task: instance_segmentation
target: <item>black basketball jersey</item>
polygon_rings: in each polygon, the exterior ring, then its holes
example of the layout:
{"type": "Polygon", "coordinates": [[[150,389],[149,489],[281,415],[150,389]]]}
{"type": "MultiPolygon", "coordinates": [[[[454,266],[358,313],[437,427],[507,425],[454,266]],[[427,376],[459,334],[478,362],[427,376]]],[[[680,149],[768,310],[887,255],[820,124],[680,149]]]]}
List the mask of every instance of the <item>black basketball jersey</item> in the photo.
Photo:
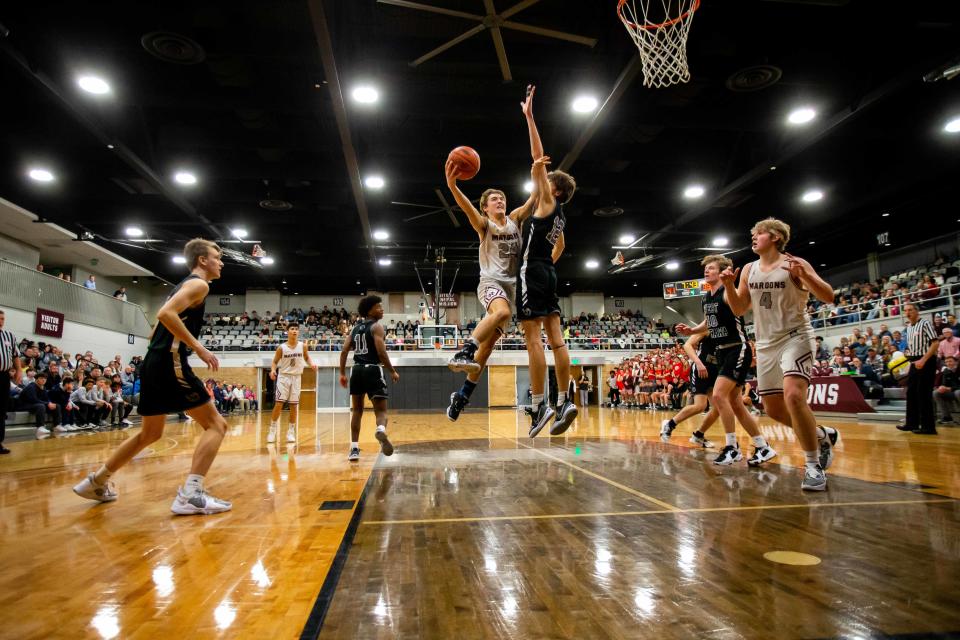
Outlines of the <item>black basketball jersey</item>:
{"type": "Polygon", "coordinates": [[[709,332],[709,338],[717,345],[723,345],[746,342],[747,338],[744,318],[735,315],[724,299],[724,290],[721,285],[717,290],[703,294],[702,299],[702,305],[709,332]]]}
{"type": "Polygon", "coordinates": [[[543,218],[529,217],[524,228],[523,243],[521,252],[523,262],[536,261],[546,261],[552,263],[552,251],[565,227],[565,216],[562,205],[557,202],[555,210],[548,216],[543,218]]]}
{"type": "MultiPolygon", "coordinates": [[[[183,358],[190,353],[190,349],[177,338],[171,332],[163,323],[158,321],[149,341],[148,351],[178,351],[183,358]]],[[[203,324],[205,305],[205,298],[199,305],[184,310],[179,317],[193,337],[199,337],[203,324]]],[[[187,281],[194,279],[202,279],[197,274],[190,274],[174,287],[168,299],[178,292],[187,281]]]]}
{"type": "Polygon", "coordinates": [[[368,319],[360,322],[354,326],[351,332],[351,339],[354,349],[354,364],[360,364],[377,365],[381,364],[374,340],[372,329],[377,320],[372,319],[368,319]]]}

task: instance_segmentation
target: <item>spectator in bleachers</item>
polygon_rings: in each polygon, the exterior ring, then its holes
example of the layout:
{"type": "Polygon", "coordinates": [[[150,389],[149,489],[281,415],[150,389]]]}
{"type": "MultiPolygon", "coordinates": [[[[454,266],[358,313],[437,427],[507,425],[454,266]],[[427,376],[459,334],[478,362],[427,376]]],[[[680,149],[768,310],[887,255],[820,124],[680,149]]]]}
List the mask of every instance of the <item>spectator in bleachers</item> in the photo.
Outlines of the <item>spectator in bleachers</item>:
{"type": "Polygon", "coordinates": [[[942,328],[938,350],[938,357],[941,362],[945,362],[946,358],[951,357],[955,358],[960,356],[960,338],[954,335],[953,329],[945,323],[942,328]]]}
{"type": "Polygon", "coordinates": [[[87,289],[96,291],[96,282],[94,274],[90,274],[87,279],[82,285],[87,289]]]}
{"type": "Polygon", "coordinates": [[[122,301],[127,301],[127,295],[125,287],[121,286],[119,289],[114,292],[113,297],[122,301]]]}
{"type": "Polygon", "coordinates": [[[883,399],[883,388],[879,376],[872,366],[867,365],[859,358],[855,358],[851,364],[851,370],[864,377],[859,382],[864,398],[879,399],[883,399]]]}
{"type": "Polygon", "coordinates": [[[55,361],[49,363],[46,371],[47,379],[45,386],[45,390],[49,391],[60,385],[62,380],[60,372],[59,363],[55,361]]]}
{"type": "Polygon", "coordinates": [[[72,393],[70,399],[72,404],[78,408],[79,420],[80,424],[86,426],[95,426],[98,421],[98,409],[96,401],[91,399],[90,395],[94,387],[94,381],[88,378],[81,382],[72,393]]]}
{"type": "Polygon", "coordinates": [[[866,336],[862,334],[857,341],[852,347],[853,352],[856,357],[862,359],[866,358],[869,347],[866,336]]]}
{"type": "Polygon", "coordinates": [[[954,422],[952,413],[956,404],[960,399],[960,375],[958,375],[958,359],[956,355],[946,356],[944,365],[938,372],[934,392],[934,399],[939,410],[941,424],[954,422]]]}
{"type": "Polygon", "coordinates": [[[252,389],[248,388],[243,384],[244,397],[247,401],[252,411],[259,411],[258,401],[252,389]]]}
{"type": "Polygon", "coordinates": [[[905,336],[899,331],[893,331],[891,341],[896,350],[903,352],[907,350],[907,340],[905,336]]]}
{"type": "Polygon", "coordinates": [[[59,405],[51,401],[45,388],[46,373],[41,372],[36,375],[35,380],[24,387],[17,400],[17,406],[19,410],[27,411],[35,416],[36,430],[36,438],[50,435],[51,431],[47,429],[45,425],[48,417],[52,419],[53,431],[59,433],[67,431],[61,425],[61,418],[59,405]]]}
{"type": "Polygon", "coordinates": [[[134,406],[124,399],[120,382],[117,380],[109,383],[109,386],[104,389],[105,398],[111,407],[110,420],[111,425],[116,426],[129,426],[133,424],[128,418],[134,406]]]}
{"type": "Polygon", "coordinates": [[[64,427],[66,431],[75,431],[81,428],[79,409],[71,400],[71,396],[73,392],[74,382],[72,378],[68,377],[64,377],[61,383],[48,391],[49,399],[53,402],[58,405],[61,417],[60,424],[64,427]]]}

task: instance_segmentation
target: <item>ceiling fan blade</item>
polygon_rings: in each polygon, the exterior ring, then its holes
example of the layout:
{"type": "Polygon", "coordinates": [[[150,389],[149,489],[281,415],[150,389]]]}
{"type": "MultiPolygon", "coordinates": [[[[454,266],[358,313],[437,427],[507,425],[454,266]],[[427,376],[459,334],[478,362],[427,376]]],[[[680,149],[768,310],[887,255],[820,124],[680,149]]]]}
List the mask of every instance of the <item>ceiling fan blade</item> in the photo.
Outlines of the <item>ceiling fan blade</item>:
{"type": "Polygon", "coordinates": [[[499,25],[503,28],[526,32],[582,44],[592,48],[596,45],[597,41],[596,39],[546,28],[538,27],[510,21],[505,21],[499,25]]]}
{"type": "Polygon", "coordinates": [[[429,60],[450,48],[486,29],[485,25],[481,24],[474,27],[460,35],[411,62],[410,65],[415,67],[429,60]]]}
{"type": "Polygon", "coordinates": [[[426,11],[450,16],[481,21],[483,16],[424,4],[405,0],[377,0],[378,3],[392,5],[412,9],[426,11]]]}
{"type": "Polygon", "coordinates": [[[500,18],[506,19],[522,11],[539,2],[541,0],[524,0],[513,6],[499,14],[500,18]]]}

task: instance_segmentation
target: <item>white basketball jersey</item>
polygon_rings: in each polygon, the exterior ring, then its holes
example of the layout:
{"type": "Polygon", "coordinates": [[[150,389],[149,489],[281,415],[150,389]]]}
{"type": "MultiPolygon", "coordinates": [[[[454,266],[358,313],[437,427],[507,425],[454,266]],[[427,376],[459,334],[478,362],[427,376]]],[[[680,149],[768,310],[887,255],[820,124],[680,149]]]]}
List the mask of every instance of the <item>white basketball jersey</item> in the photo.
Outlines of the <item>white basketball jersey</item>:
{"type": "Polygon", "coordinates": [[[297,342],[295,346],[291,347],[285,342],[281,344],[282,355],[278,367],[279,374],[284,375],[301,375],[305,366],[305,362],[303,354],[303,342],[297,342]]]}
{"type": "Polygon", "coordinates": [[[762,347],[772,344],[791,334],[808,333],[812,338],[813,332],[809,317],[806,310],[809,294],[791,275],[787,270],[782,268],[786,263],[785,259],[781,259],[774,269],[766,273],[760,270],[760,261],[751,262],[748,283],[751,299],[757,346],[762,347]]]}
{"type": "Polygon", "coordinates": [[[521,244],[521,238],[520,231],[517,225],[511,218],[507,217],[504,226],[498,226],[489,218],[480,244],[479,253],[480,272],[481,276],[497,280],[512,280],[516,277],[521,244]]]}

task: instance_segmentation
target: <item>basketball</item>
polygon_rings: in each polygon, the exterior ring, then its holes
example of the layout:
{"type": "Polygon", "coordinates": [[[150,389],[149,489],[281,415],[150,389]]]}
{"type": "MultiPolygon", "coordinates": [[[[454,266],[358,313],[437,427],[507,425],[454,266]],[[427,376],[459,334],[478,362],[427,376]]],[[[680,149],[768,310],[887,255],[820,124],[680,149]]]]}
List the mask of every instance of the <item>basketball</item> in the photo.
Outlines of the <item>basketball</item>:
{"type": "Polygon", "coordinates": [[[448,156],[448,160],[453,161],[458,169],[458,179],[465,180],[469,180],[476,176],[480,168],[480,158],[478,153],[472,148],[468,146],[458,146],[452,150],[448,156]]]}

